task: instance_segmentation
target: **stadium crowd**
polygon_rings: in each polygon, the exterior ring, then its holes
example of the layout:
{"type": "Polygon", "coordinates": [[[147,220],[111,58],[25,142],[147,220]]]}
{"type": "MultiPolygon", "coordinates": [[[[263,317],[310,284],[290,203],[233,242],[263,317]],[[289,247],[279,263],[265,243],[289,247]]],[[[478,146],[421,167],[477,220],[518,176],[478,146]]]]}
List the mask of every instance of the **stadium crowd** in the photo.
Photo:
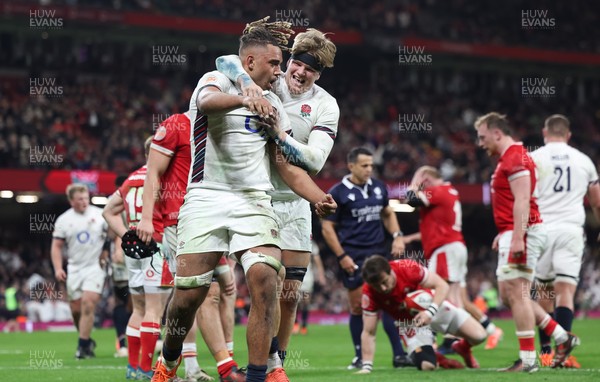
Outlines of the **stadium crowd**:
{"type": "MultiPolygon", "coordinates": [[[[382,61],[358,62],[368,66],[364,71],[375,74],[344,81],[351,74],[346,70],[333,70],[319,83],[337,98],[341,111],[340,134],[320,177],[338,179],[346,173],[345,156],[350,148],[364,144],[375,151],[375,162],[381,178],[390,182],[409,181],[414,169],[425,164],[441,167],[445,178],[457,183],[482,183],[489,179],[493,165],[483,151],[477,149],[472,124],[476,115],[487,108],[515,111],[509,116],[518,136],[531,151],[542,145],[541,128],[548,111],[570,115],[575,131],[585,131],[586,135],[574,134],[572,143],[600,164],[600,131],[597,127],[600,111],[589,100],[597,97],[598,79],[545,76],[556,93],[547,97],[527,97],[522,90],[523,75],[506,72],[491,76],[488,72],[461,68],[423,70],[414,66],[404,66],[399,71],[396,59],[382,56],[382,61]],[[492,99],[485,95],[492,88],[497,89],[492,99]],[[566,105],[561,99],[573,99],[566,105]]],[[[46,51],[60,51],[62,43],[48,47],[39,46],[26,52],[10,48],[0,65],[14,67],[29,62],[37,62],[29,78],[55,73],[57,86],[63,86],[64,97],[31,96],[26,78],[4,77],[0,89],[0,163],[3,167],[30,168],[29,154],[32,147],[46,146],[54,148],[56,154],[65,154],[60,167],[67,169],[106,169],[125,175],[143,161],[141,143],[163,119],[174,113],[185,110],[198,74],[214,67],[214,60],[220,53],[201,54],[188,51],[191,67],[152,68],[151,50],[133,46],[126,57],[120,57],[115,53],[125,47],[118,43],[94,49],[82,43],[65,56],[46,55],[46,51]],[[141,67],[135,70],[120,67],[132,57],[141,57],[141,67]],[[111,76],[98,73],[120,73],[111,76]]]]}
{"type": "Polygon", "coordinates": [[[100,8],[118,11],[135,11],[243,21],[260,18],[269,15],[301,24],[317,25],[324,30],[355,30],[380,38],[387,37],[414,36],[458,42],[526,46],[556,50],[592,52],[600,52],[600,33],[594,26],[594,3],[582,0],[567,2],[537,1],[535,5],[526,5],[516,0],[504,1],[502,8],[493,3],[479,2],[470,2],[463,0],[394,0],[372,1],[367,0],[343,1],[310,0],[296,6],[282,0],[271,0],[255,3],[239,0],[224,2],[220,0],[171,1],[161,0],[116,0],[109,2],[98,0],[28,0],[33,4],[78,6],[100,8]]]}

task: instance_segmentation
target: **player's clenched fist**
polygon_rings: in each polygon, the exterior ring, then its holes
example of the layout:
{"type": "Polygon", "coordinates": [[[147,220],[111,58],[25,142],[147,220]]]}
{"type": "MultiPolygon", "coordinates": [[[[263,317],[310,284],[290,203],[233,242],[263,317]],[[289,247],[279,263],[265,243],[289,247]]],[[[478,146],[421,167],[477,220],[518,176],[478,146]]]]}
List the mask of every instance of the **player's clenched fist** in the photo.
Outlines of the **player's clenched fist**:
{"type": "Polygon", "coordinates": [[[315,211],[318,216],[322,218],[335,213],[337,208],[337,204],[333,198],[331,194],[326,194],[321,202],[315,203],[315,211]]]}

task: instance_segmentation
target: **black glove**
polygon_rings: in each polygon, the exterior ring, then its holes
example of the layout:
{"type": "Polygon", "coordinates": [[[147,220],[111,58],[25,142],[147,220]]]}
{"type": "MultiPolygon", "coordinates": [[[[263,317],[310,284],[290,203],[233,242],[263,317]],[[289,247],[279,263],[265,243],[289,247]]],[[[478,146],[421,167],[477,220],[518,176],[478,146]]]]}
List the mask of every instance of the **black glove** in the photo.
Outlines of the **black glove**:
{"type": "Polygon", "coordinates": [[[131,258],[139,260],[140,259],[151,257],[159,250],[157,243],[152,239],[149,244],[145,244],[137,235],[135,230],[129,230],[124,234],[122,238],[122,242],[121,246],[123,250],[125,255],[131,258]]]}

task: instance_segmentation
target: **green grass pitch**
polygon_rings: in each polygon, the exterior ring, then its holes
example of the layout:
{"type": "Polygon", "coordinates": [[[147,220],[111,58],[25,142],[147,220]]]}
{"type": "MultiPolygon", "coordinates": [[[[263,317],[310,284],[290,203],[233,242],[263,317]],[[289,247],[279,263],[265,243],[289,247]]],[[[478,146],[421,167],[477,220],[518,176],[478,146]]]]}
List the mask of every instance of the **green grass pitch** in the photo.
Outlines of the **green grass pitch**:
{"type": "MultiPolygon", "coordinates": [[[[511,381],[525,377],[528,381],[558,381],[565,382],[575,379],[579,381],[600,381],[600,320],[575,320],[574,329],[583,342],[574,352],[582,366],[581,370],[553,370],[546,367],[536,374],[528,375],[496,372],[495,368],[507,366],[517,358],[517,343],[514,333],[514,327],[512,321],[499,321],[495,322],[506,331],[504,339],[495,350],[484,350],[482,345],[473,350],[483,369],[477,370],[439,370],[431,373],[419,372],[415,368],[393,369],[391,350],[382,328],[378,330],[376,355],[373,374],[367,375],[355,375],[346,369],[353,355],[348,327],[344,325],[326,326],[310,326],[306,336],[293,336],[285,367],[292,382],[317,381],[321,382],[334,381],[352,382],[357,381],[419,381],[441,380],[445,382],[462,381],[511,381]]],[[[94,330],[93,336],[98,344],[95,359],[75,361],[76,336],[75,332],[45,332],[0,334],[0,381],[36,382],[40,381],[83,382],[125,381],[126,358],[113,358],[115,338],[114,330],[94,330]]],[[[235,357],[241,367],[246,364],[247,358],[244,327],[236,327],[235,338],[235,357]]],[[[218,380],[215,364],[199,337],[198,350],[201,366],[218,380]]]]}

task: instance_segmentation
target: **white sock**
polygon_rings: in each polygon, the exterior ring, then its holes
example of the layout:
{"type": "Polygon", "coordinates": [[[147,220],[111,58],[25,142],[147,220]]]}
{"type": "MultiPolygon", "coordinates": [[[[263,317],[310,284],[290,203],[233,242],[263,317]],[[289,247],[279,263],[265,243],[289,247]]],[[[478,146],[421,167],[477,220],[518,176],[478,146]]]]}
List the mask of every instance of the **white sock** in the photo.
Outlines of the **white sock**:
{"type": "Polygon", "coordinates": [[[552,336],[557,344],[561,344],[567,341],[568,339],[568,333],[558,323],[552,334],[552,336]]]}
{"type": "Polygon", "coordinates": [[[183,343],[182,352],[183,357],[185,366],[186,373],[192,372],[200,368],[197,359],[197,348],[196,343],[183,343]]]}
{"type": "Polygon", "coordinates": [[[488,334],[489,335],[493,334],[496,330],[496,328],[495,324],[490,322],[491,323],[487,326],[486,331],[488,334]]]}
{"type": "Polygon", "coordinates": [[[227,350],[231,352],[234,350],[234,342],[232,341],[230,342],[226,342],[227,350]]]}
{"type": "Polygon", "coordinates": [[[519,352],[519,356],[522,361],[524,366],[531,366],[535,364],[536,360],[536,352],[534,351],[526,351],[520,350],[519,352]]]}
{"type": "Polygon", "coordinates": [[[274,353],[269,355],[269,357],[267,361],[267,374],[271,372],[275,369],[284,367],[283,366],[281,360],[279,357],[277,352],[274,353]]]}
{"type": "MultiPolygon", "coordinates": [[[[566,342],[568,339],[568,334],[560,324],[556,323],[555,329],[553,330],[552,335],[557,345],[566,342]]],[[[546,313],[546,315],[539,325],[539,326],[542,330],[545,329],[552,319],[550,315],[546,313]]]]}

